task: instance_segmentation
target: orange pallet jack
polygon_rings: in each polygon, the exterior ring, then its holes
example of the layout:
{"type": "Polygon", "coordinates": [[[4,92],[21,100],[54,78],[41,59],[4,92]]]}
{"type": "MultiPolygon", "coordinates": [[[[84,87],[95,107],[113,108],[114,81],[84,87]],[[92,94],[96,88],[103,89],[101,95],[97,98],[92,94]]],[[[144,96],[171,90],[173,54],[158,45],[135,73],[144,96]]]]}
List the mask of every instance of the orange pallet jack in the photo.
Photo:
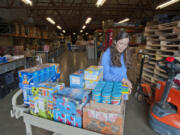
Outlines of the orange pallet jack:
{"type": "Polygon", "coordinates": [[[141,84],[143,94],[146,95],[147,102],[150,104],[149,119],[149,124],[152,129],[161,135],[180,135],[180,90],[173,88],[172,87],[173,81],[175,76],[179,73],[180,73],[180,65],[179,67],[180,62],[172,57],[168,57],[168,58],[162,60],[157,63],[159,67],[165,70],[168,74],[168,79],[166,82],[158,81],[157,84],[154,97],[152,96],[152,92],[150,86],[147,84],[141,84]],[[161,64],[159,63],[163,63],[163,65],[161,64]]]}

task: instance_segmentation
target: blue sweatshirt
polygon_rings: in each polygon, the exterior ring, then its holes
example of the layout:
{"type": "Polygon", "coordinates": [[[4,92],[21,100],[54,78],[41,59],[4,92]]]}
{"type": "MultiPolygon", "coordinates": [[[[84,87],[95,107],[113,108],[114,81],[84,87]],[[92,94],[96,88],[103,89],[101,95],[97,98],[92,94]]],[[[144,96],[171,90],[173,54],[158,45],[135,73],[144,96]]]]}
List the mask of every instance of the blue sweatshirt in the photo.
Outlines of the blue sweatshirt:
{"type": "Polygon", "coordinates": [[[122,66],[121,67],[113,66],[112,67],[111,56],[111,52],[109,47],[104,53],[102,57],[101,64],[104,68],[104,74],[103,72],[104,76],[103,77],[105,81],[109,81],[118,82],[122,81],[123,78],[127,79],[127,71],[126,66],[124,62],[124,54],[121,55],[120,58],[122,66]]]}

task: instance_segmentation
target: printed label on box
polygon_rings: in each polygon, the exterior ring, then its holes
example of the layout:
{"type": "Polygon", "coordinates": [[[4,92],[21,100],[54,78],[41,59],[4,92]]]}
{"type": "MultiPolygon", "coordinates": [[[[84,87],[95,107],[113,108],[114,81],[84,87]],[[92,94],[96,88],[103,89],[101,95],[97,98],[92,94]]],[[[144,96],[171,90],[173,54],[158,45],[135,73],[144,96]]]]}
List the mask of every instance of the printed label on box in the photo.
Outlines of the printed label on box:
{"type": "Polygon", "coordinates": [[[91,118],[96,118],[96,111],[94,110],[88,109],[87,112],[88,112],[88,116],[91,118]]]}
{"type": "Polygon", "coordinates": [[[39,103],[38,106],[39,104],[39,109],[44,112],[45,110],[45,108],[44,99],[42,98],[39,99],[39,103]]]}
{"type": "Polygon", "coordinates": [[[109,113],[108,116],[108,121],[114,123],[118,117],[118,115],[114,113],[109,113]]]}
{"type": "Polygon", "coordinates": [[[78,77],[72,76],[72,83],[75,84],[80,84],[80,77],[78,77]]]}
{"type": "Polygon", "coordinates": [[[102,121],[107,121],[108,120],[107,113],[101,112],[97,112],[96,110],[96,119],[102,121]]]}

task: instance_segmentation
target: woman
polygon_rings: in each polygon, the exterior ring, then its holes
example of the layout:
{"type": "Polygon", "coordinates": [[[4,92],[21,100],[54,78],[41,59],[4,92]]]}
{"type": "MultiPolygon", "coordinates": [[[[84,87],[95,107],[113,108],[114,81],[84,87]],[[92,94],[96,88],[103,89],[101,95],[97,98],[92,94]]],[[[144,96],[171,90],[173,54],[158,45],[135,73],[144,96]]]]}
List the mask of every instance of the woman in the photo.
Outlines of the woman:
{"type": "Polygon", "coordinates": [[[116,37],[114,42],[111,47],[107,49],[104,53],[102,57],[101,64],[104,68],[104,75],[103,77],[105,81],[121,82],[127,84],[130,89],[132,88],[132,85],[130,81],[128,80],[127,75],[127,71],[124,59],[124,52],[128,46],[129,42],[129,37],[128,33],[124,32],[120,32],[116,37]]]}

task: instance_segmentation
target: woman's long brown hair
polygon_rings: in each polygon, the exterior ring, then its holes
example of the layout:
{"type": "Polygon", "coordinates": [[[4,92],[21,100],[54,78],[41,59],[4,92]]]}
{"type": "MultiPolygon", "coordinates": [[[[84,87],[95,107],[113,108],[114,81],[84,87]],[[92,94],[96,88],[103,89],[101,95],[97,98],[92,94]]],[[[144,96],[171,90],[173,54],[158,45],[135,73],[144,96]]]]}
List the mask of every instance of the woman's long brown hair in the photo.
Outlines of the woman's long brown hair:
{"type": "MultiPolygon", "coordinates": [[[[122,53],[121,52],[120,54],[116,48],[116,44],[114,42],[110,48],[111,52],[111,57],[112,65],[115,66],[121,67],[122,65],[120,58],[120,57],[122,53]]],[[[129,38],[129,37],[128,33],[124,32],[119,32],[116,37],[115,39],[116,43],[120,40],[125,38],[129,38]]],[[[124,55],[124,59],[127,59],[125,57],[124,55]]]]}

